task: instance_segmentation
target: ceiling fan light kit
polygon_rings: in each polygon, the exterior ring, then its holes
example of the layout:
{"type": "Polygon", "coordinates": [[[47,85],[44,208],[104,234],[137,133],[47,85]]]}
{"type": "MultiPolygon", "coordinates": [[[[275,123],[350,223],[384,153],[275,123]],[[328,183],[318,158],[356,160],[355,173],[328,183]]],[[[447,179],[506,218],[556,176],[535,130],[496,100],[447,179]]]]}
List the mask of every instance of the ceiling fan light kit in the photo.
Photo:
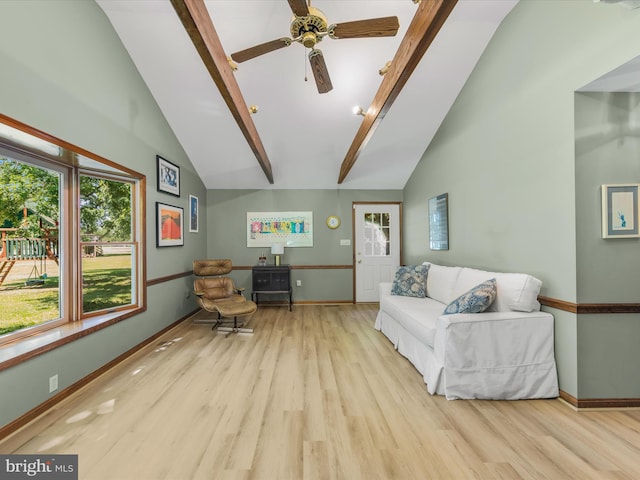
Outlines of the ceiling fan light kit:
{"type": "Polygon", "coordinates": [[[316,40],[317,34],[327,33],[327,28],[328,22],[325,15],[319,10],[313,7],[308,7],[308,14],[305,16],[299,16],[293,15],[290,26],[290,32],[293,38],[296,39],[303,37],[308,36],[306,40],[304,38],[301,42],[306,48],[311,48],[322,38],[321,36],[316,40]],[[305,42],[314,36],[313,42],[310,46],[305,42]]]}
{"type": "Polygon", "coordinates": [[[227,60],[229,64],[229,65],[233,71],[237,71],[238,67],[236,62],[234,62],[232,58],[229,56],[228,55],[227,60]]]}
{"type": "Polygon", "coordinates": [[[290,24],[290,31],[292,38],[282,38],[254,46],[232,54],[231,58],[236,62],[243,62],[264,54],[289,46],[293,42],[301,43],[305,47],[310,49],[309,59],[319,93],[327,93],[333,88],[327,67],[322,52],[315,46],[326,36],[335,39],[381,37],[395,36],[399,28],[398,18],[394,16],[361,20],[329,25],[326,16],[318,9],[307,4],[305,0],[287,0],[293,13],[293,17],[290,24]]]}

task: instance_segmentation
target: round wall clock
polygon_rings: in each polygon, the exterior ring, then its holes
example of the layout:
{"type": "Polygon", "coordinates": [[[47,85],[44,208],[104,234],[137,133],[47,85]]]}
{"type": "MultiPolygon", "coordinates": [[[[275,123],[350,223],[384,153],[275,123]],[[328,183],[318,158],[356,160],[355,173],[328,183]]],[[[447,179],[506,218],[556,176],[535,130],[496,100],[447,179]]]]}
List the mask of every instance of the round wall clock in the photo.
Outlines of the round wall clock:
{"type": "Polygon", "coordinates": [[[340,226],[341,222],[340,218],[336,215],[332,215],[327,218],[326,223],[329,228],[334,229],[338,228],[340,226]]]}

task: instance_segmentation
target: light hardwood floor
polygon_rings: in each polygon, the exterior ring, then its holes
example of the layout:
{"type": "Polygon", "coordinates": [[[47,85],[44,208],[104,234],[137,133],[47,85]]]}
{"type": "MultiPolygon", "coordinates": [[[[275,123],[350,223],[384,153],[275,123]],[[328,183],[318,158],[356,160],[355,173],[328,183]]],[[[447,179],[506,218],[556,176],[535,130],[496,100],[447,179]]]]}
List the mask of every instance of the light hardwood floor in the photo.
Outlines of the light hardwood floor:
{"type": "Polygon", "coordinates": [[[285,307],[261,307],[251,321],[256,331],[253,336],[218,336],[206,325],[185,321],[155,343],[143,349],[0,444],[0,453],[64,453],[79,454],[80,479],[138,480],[155,479],[495,479],[640,479],[640,410],[576,412],[559,400],[509,401],[450,401],[427,393],[420,375],[373,326],[376,310],[374,305],[346,305],[342,306],[295,306],[292,313],[285,307]]]}

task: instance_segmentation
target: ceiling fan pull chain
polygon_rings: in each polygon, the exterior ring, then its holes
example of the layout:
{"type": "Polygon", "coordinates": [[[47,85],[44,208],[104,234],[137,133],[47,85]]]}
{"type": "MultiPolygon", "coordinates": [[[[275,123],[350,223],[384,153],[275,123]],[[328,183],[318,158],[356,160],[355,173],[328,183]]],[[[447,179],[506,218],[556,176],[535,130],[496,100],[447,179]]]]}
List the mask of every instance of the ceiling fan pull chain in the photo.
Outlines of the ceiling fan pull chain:
{"type": "Polygon", "coordinates": [[[304,68],[305,73],[304,77],[304,81],[306,82],[308,81],[307,72],[307,66],[306,55],[306,51],[303,50],[304,68]]]}

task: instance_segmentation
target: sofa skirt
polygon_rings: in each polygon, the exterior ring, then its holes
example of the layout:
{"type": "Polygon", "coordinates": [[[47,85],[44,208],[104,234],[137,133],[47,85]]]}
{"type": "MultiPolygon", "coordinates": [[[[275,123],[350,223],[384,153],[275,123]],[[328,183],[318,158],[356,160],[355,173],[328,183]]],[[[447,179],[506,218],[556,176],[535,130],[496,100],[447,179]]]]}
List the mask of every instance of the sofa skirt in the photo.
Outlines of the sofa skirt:
{"type": "Polygon", "coordinates": [[[427,387],[427,391],[431,394],[445,395],[444,389],[440,381],[444,368],[441,362],[438,362],[432,348],[420,342],[401,325],[384,311],[380,310],[377,315],[374,327],[388,338],[398,352],[410,361],[410,362],[422,376],[427,387]]]}
{"type": "MultiPolygon", "coordinates": [[[[379,310],[374,326],[389,339],[397,351],[409,360],[423,377],[428,393],[443,395],[448,399],[496,399],[509,400],[543,398],[556,398],[559,394],[556,365],[552,349],[540,348],[534,357],[528,356],[523,352],[520,358],[510,354],[501,356],[500,352],[495,352],[495,362],[491,367],[474,365],[467,362],[453,362],[447,364],[447,353],[443,353],[443,344],[436,350],[420,342],[386,312],[379,310]],[[436,353],[441,352],[442,359],[436,353]]],[[[436,343],[443,340],[436,336],[436,343]]]]}

